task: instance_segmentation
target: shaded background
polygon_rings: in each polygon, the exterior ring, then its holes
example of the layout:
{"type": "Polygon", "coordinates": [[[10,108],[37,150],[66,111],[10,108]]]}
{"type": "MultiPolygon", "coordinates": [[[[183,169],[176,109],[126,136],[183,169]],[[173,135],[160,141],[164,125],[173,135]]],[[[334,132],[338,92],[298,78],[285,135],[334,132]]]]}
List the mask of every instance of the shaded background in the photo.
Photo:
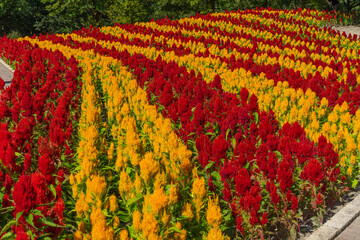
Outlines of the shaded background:
{"type": "Polygon", "coordinates": [[[320,10],[324,9],[331,10],[335,9],[343,11],[345,13],[357,13],[360,5],[360,0],[249,0],[111,0],[107,1],[99,0],[0,0],[0,37],[4,35],[13,38],[29,35],[37,34],[56,33],[67,33],[83,27],[113,25],[115,22],[120,23],[132,23],[167,17],[171,19],[176,19],[193,15],[197,13],[205,13],[229,11],[239,9],[249,9],[257,7],[271,7],[277,9],[311,8],[320,10]]]}

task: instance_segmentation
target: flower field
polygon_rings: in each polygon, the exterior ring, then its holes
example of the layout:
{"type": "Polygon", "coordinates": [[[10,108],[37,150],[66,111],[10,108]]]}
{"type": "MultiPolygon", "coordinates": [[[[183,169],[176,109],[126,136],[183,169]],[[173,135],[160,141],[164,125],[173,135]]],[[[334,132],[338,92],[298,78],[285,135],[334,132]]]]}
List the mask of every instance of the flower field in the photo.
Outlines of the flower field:
{"type": "Polygon", "coordinates": [[[358,184],[360,139],[360,43],[355,36],[341,35],[324,25],[333,18],[332,13],[309,10],[286,10],[259,9],[194,16],[178,20],[163,19],[149,22],[79,30],[69,34],[42,35],[16,39],[0,38],[0,56],[16,67],[11,86],[2,90],[0,97],[0,205],[1,209],[0,230],[1,239],[259,239],[296,239],[300,231],[300,222],[315,216],[321,217],[348,188],[353,188],[358,184]]]}

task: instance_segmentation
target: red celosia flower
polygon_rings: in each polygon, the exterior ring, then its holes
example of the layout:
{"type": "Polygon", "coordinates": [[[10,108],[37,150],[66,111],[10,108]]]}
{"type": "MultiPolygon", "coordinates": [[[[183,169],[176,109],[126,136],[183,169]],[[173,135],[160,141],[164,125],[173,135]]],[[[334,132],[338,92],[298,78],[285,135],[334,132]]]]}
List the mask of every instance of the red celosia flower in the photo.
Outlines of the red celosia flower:
{"type": "Polygon", "coordinates": [[[248,169],[243,168],[241,169],[240,169],[238,173],[235,177],[235,189],[238,196],[245,196],[248,190],[251,188],[252,182],[250,178],[250,176],[247,170],[248,169]]]}
{"type": "Polygon", "coordinates": [[[54,207],[54,211],[58,219],[59,219],[61,224],[62,224],[64,219],[63,215],[64,209],[65,211],[65,206],[64,202],[62,198],[59,198],[56,202],[54,207]]]}
{"type": "Polygon", "coordinates": [[[212,151],[213,157],[214,157],[216,162],[219,163],[220,159],[221,159],[225,158],[228,147],[228,144],[223,135],[219,135],[218,137],[214,139],[212,147],[212,151]]]}
{"type": "Polygon", "coordinates": [[[240,91],[240,95],[241,101],[242,106],[246,106],[248,100],[249,94],[248,90],[246,88],[242,88],[240,91]]]}
{"type": "Polygon", "coordinates": [[[5,85],[5,84],[4,80],[0,77],[0,90],[3,90],[5,85]]]}
{"type": "Polygon", "coordinates": [[[269,181],[266,184],[266,188],[270,193],[271,200],[275,207],[276,207],[276,206],[280,201],[280,199],[277,192],[277,188],[275,184],[273,183],[275,182],[269,181]]]}
{"type": "Polygon", "coordinates": [[[5,193],[2,200],[2,207],[5,208],[11,206],[12,203],[11,203],[9,195],[6,193],[5,193]]]}
{"type": "Polygon", "coordinates": [[[243,224],[243,220],[242,216],[238,215],[236,219],[236,229],[239,231],[243,234],[244,233],[244,229],[242,225],[243,224]]]}
{"type": "Polygon", "coordinates": [[[36,194],[34,189],[31,183],[31,179],[29,176],[25,175],[21,175],[18,181],[15,185],[12,194],[15,205],[15,213],[23,211],[27,214],[36,204],[36,194]]]}
{"type": "Polygon", "coordinates": [[[223,192],[223,197],[225,201],[230,202],[232,198],[232,196],[230,186],[228,182],[226,181],[225,180],[223,192]]]}
{"type": "Polygon", "coordinates": [[[15,154],[15,150],[9,145],[11,144],[8,144],[5,155],[5,162],[7,167],[12,171],[14,171],[16,169],[15,154]]]}
{"type": "Polygon", "coordinates": [[[36,173],[31,174],[31,182],[35,192],[36,192],[36,199],[38,204],[41,204],[46,203],[52,198],[51,195],[50,191],[48,189],[48,185],[46,181],[46,179],[44,175],[38,172],[34,172],[36,173]]]}
{"type": "Polygon", "coordinates": [[[31,155],[30,153],[26,153],[25,155],[24,164],[24,169],[26,172],[30,171],[31,165],[31,155]]]}
{"type": "Polygon", "coordinates": [[[316,197],[315,203],[316,201],[316,206],[321,205],[323,203],[323,199],[321,194],[319,192],[316,197]]]}
{"type": "Polygon", "coordinates": [[[64,181],[65,177],[64,176],[64,172],[62,168],[60,168],[57,173],[57,180],[61,183],[64,181]]]}
{"type": "Polygon", "coordinates": [[[265,211],[262,216],[261,222],[260,222],[262,226],[268,223],[267,214],[265,211]]]}
{"type": "Polygon", "coordinates": [[[16,235],[16,240],[27,240],[31,239],[29,237],[22,226],[20,225],[15,227],[15,231],[14,231],[16,235]]]}
{"type": "Polygon", "coordinates": [[[55,168],[54,165],[53,161],[51,159],[48,154],[43,154],[39,159],[39,169],[41,173],[45,176],[48,182],[51,182],[53,179],[51,175],[53,174],[55,168]]]}
{"type": "Polygon", "coordinates": [[[7,173],[5,176],[5,182],[4,184],[5,188],[5,192],[10,194],[11,192],[11,190],[13,186],[13,181],[11,177],[11,175],[10,177],[7,173]]]}
{"type": "Polygon", "coordinates": [[[173,101],[173,93],[172,86],[170,82],[166,82],[166,83],[162,92],[159,100],[161,104],[162,105],[166,107],[173,101]]]}
{"type": "Polygon", "coordinates": [[[250,223],[251,225],[255,225],[255,224],[259,223],[259,218],[258,220],[257,214],[255,210],[252,210],[251,212],[250,223]]]}
{"type": "Polygon", "coordinates": [[[9,112],[9,108],[8,108],[7,104],[6,104],[2,102],[0,102],[0,119],[2,119],[6,116],[7,116],[9,112]]]}
{"type": "Polygon", "coordinates": [[[283,160],[279,165],[277,171],[277,179],[280,184],[280,189],[281,189],[284,194],[291,185],[292,185],[293,181],[292,174],[292,170],[291,166],[287,160],[283,159],[283,160]]]}
{"type": "Polygon", "coordinates": [[[305,166],[303,171],[301,173],[301,178],[305,180],[308,180],[313,183],[317,186],[319,186],[320,182],[324,179],[324,173],[322,167],[318,161],[318,160],[315,159],[313,157],[305,166]]]}
{"type": "Polygon", "coordinates": [[[293,195],[291,201],[291,208],[295,213],[297,211],[298,205],[298,197],[297,199],[295,195],[293,195]]]}

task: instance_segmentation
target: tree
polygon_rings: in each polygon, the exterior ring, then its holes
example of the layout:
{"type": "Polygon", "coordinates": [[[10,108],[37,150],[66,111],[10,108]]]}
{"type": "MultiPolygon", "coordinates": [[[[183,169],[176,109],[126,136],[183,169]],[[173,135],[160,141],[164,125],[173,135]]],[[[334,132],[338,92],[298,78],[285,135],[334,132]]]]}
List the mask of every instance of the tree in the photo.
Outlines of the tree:
{"type": "Polygon", "coordinates": [[[107,15],[107,9],[110,7],[111,1],[95,0],[41,0],[46,6],[46,8],[49,12],[50,19],[55,22],[58,21],[61,25],[56,28],[62,29],[64,24],[68,25],[70,28],[75,29],[85,27],[93,26],[97,27],[109,24],[110,21],[107,15]]]}
{"type": "Polygon", "coordinates": [[[21,36],[25,34],[32,34],[36,32],[32,24],[34,22],[37,15],[32,13],[36,10],[36,7],[40,0],[29,1],[19,0],[0,0],[0,36],[9,34],[15,37],[21,36]]]}

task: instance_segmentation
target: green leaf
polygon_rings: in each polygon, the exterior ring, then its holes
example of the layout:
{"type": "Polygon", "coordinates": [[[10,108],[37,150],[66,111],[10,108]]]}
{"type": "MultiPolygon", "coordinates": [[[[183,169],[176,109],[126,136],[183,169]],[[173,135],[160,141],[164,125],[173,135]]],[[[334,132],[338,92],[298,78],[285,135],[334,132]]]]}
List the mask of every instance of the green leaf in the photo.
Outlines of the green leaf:
{"type": "Polygon", "coordinates": [[[40,221],[45,224],[49,226],[56,227],[65,227],[63,226],[59,225],[51,221],[50,221],[46,218],[40,218],[40,221]]]}
{"type": "Polygon", "coordinates": [[[1,240],[15,239],[15,237],[12,232],[7,232],[6,234],[2,236],[1,240]]]}
{"type": "Polygon", "coordinates": [[[40,216],[44,217],[44,216],[41,211],[37,209],[34,209],[30,211],[35,215],[33,216],[40,216]]]}
{"type": "Polygon", "coordinates": [[[53,195],[56,199],[56,191],[54,185],[51,184],[50,186],[50,190],[53,194],[53,195]]]}
{"type": "Polygon", "coordinates": [[[209,162],[206,166],[205,165],[204,171],[206,171],[212,167],[214,163],[214,161],[209,162]]]}
{"type": "Polygon", "coordinates": [[[255,123],[258,124],[259,120],[259,116],[257,112],[254,112],[253,114],[255,119],[255,123]]]}
{"type": "Polygon", "coordinates": [[[169,229],[170,234],[172,232],[175,232],[182,233],[180,229],[175,226],[171,227],[169,229]]]}
{"type": "Polygon", "coordinates": [[[23,213],[23,211],[19,212],[16,214],[16,222],[18,222],[18,220],[21,216],[23,213]]]}
{"type": "Polygon", "coordinates": [[[215,182],[221,182],[221,177],[218,171],[213,171],[211,174],[211,176],[214,178],[212,179],[217,181],[215,182]]]}
{"type": "Polygon", "coordinates": [[[21,153],[17,152],[15,152],[15,156],[18,157],[22,157],[21,153]]]}
{"type": "Polygon", "coordinates": [[[26,222],[30,224],[32,227],[36,228],[33,221],[33,215],[31,212],[27,218],[26,217],[26,222]]]}
{"type": "Polygon", "coordinates": [[[354,179],[352,183],[352,188],[355,188],[358,184],[358,180],[356,179],[354,179]]]}
{"type": "Polygon", "coordinates": [[[11,226],[16,224],[16,221],[14,220],[12,220],[8,222],[1,231],[0,234],[1,235],[7,231],[7,230],[11,228],[11,226]]]}

